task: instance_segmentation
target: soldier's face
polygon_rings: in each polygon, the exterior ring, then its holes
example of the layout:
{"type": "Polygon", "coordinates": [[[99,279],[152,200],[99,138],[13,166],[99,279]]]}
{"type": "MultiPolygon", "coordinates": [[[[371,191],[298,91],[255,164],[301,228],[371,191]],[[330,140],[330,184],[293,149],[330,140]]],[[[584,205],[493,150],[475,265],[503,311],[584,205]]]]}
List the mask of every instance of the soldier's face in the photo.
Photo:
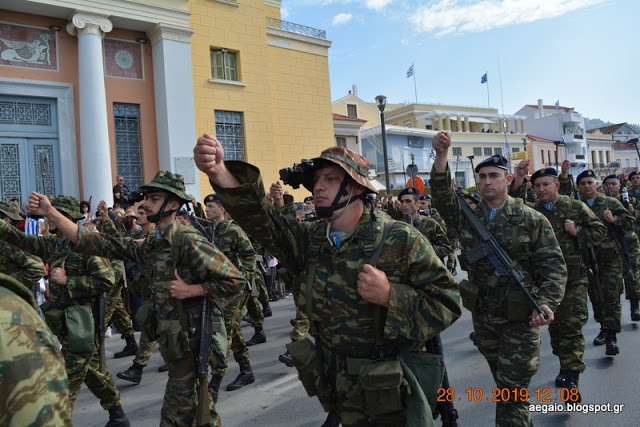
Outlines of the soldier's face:
{"type": "Polygon", "coordinates": [[[640,188],[640,175],[633,175],[635,176],[631,177],[631,183],[634,189],[635,188],[640,188]]]}
{"type": "Polygon", "coordinates": [[[188,226],[190,223],[189,217],[188,216],[180,215],[181,216],[177,216],[177,220],[181,225],[188,226]]]}
{"type": "Polygon", "coordinates": [[[478,189],[481,197],[489,201],[505,197],[507,193],[507,188],[513,178],[503,169],[492,166],[487,166],[479,170],[478,175],[479,180],[478,183],[478,189]]]}
{"type": "Polygon", "coordinates": [[[566,160],[562,162],[561,169],[563,172],[567,172],[568,171],[570,166],[570,162],[566,160]]]}
{"type": "Polygon", "coordinates": [[[148,224],[145,211],[143,209],[139,209],[137,212],[136,219],[137,219],[137,223],[142,226],[148,224]]]}
{"type": "Polygon", "coordinates": [[[580,180],[578,185],[581,196],[588,199],[595,198],[597,195],[598,183],[595,179],[591,177],[587,177],[580,180]]]}
{"type": "MultiPolygon", "coordinates": [[[[149,193],[146,194],[145,199],[141,207],[143,209],[147,216],[152,215],[158,214],[167,197],[169,197],[169,193],[162,191],[159,192],[149,193]]],[[[172,200],[167,203],[164,209],[165,212],[172,210],[176,210],[180,208],[180,204],[177,200],[172,200]]]]}
{"type": "MultiPolygon", "coordinates": [[[[315,206],[320,207],[329,207],[333,202],[340,188],[340,186],[346,174],[344,170],[338,166],[328,166],[314,171],[314,180],[313,193],[315,206]]],[[[347,198],[349,196],[343,196],[340,201],[347,198]]]]}
{"type": "Polygon", "coordinates": [[[305,201],[304,203],[306,211],[307,210],[315,209],[314,208],[315,206],[313,201],[305,201]]]}
{"type": "Polygon", "coordinates": [[[621,187],[619,180],[610,178],[603,183],[605,194],[611,197],[618,197],[621,187]]]}
{"type": "Polygon", "coordinates": [[[418,208],[423,210],[427,210],[430,209],[430,204],[428,200],[419,200],[418,203],[418,208]]]}
{"type": "Polygon", "coordinates": [[[534,190],[537,197],[540,201],[544,203],[556,200],[560,184],[557,180],[552,177],[540,177],[535,180],[534,184],[534,190]]]}
{"type": "Polygon", "coordinates": [[[218,220],[221,216],[225,215],[222,207],[219,203],[215,202],[209,202],[205,204],[205,212],[208,220],[218,220]]]}
{"type": "Polygon", "coordinates": [[[413,216],[417,213],[418,208],[414,196],[408,195],[403,195],[400,199],[402,213],[405,215],[409,214],[413,216]]]}

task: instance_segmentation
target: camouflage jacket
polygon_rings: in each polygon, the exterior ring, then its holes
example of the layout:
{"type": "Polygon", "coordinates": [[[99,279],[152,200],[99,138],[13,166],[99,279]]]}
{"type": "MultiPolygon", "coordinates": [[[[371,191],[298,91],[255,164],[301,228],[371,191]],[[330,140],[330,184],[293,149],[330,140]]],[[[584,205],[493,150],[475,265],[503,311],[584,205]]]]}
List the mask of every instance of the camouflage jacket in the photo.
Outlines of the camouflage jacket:
{"type": "Polygon", "coordinates": [[[251,281],[256,269],[256,252],[247,234],[232,220],[224,220],[214,226],[213,231],[213,242],[217,248],[221,250],[227,258],[233,262],[243,275],[247,281],[251,281]]]}
{"type": "Polygon", "coordinates": [[[598,261],[604,261],[615,258],[620,256],[620,249],[617,240],[618,235],[623,235],[629,232],[634,232],[635,228],[635,218],[624,207],[621,202],[614,198],[598,193],[597,197],[594,199],[593,206],[589,206],[588,201],[583,199],[584,203],[591,208],[591,209],[606,227],[608,232],[606,237],[598,248],[598,261]],[[615,221],[612,225],[604,219],[604,211],[608,209],[612,211],[615,221]]]}
{"type": "Polygon", "coordinates": [[[50,271],[57,267],[63,268],[67,276],[67,280],[65,285],[50,283],[49,289],[50,301],[54,308],[67,307],[73,301],[91,304],[99,293],[110,290],[115,284],[113,271],[110,266],[109,260],[97,256],[93,256],[80,252],[75,252],[73,246],[70,241],[53,235],[47,236],[37,236],[25,234],[11,226],[0,224],[0,239],[19,247],[28,252],[40,257],[49,265],[50,271]]]}
{"type": "Polygon", "coordinates": [[[159,319],[178,319],[176,300],[169,296],[169,282],[176,278],[175,269],[186,283],[202,285],[208,298],[215,302],[222,308],[237,298],[244,285],[244,279],[235,266],[211,243],[193,228],[189,227],[193,232],[185,234],[184,241],[178,253],[178,260],[173,260],[172,249],[172,240],[179,226],[175,221],[162,228],[155,226],[155,233],[149,233],[143,242],[137,242],[132,238],[121,235],[102,235],[79,228],[79,239],[77,250],[84,253],[97,254],[115,259],[128,260],[145,265],[145,269],[152,287],[153,298],[159,319]]]}
{"type": "MultiPolygon", "coordinates": [[[[545,304],[554,312],[564,295],[567,276],[566,266],[558,243],[550,223],[543,215],[525,205],[522,200],[508,197],[504,204],[497,212],[492,221],[487,218],[489,209],[484,201],[480,202],[474,211],[480,220],[492,233],[500,245],[512,259],[520,265],[524,276],[524,286],[539,304],[545,304]]],[[[482,243],[463,215],[456,196],[451,186],[450,170],[445,172],[437,172],[432,169],[431,180],[433,203],[446,221],[449,228],[455,230],[460,240],[461,248],[460,260],[462,268],[468,272],[470,281],[478,286],[482,295],[488,295],[490,286],[495,283],[494,269],[490,262],[485,258],[470,265],[466,260],[466,252],[482,243]]],[[[503,276],[497,278],[496,293],[504,292],[512,284],[503,276]]]]}
{"type": "Polygon", "coordinates": [[[13,277],[22,284],[30,288],[46,274],[44,264],[40,258],[36,256],[28,254],[14,246],[0,240],[0,272],[13,277]]]}
{"type": "Polygon", "coordinates": [[[576,189],[576,186],[574,178],[571,174],[568,174],[567,178],[557,177],[560,184],[559,194],[571,197],[576,189]]]}
{"type": "MultiPolygon", "coordinates": [[[[373,353],[375,341],[374,305],[366,301],[358,294],[356,285],[362,266],[366,264],[388,220],[383,214],[377,212],[373,218],[367,209],[355,229],[343,235],[341,246],[337,248],[328,240],[326,220],[300,222],[267,204],[261,176],[257,167],[240,162],[228,161],[226,166],[242,184],[239,188],[226,189],[213,186],[226,209],[240,225],[251,230],[251,234],[287,267],[296,278],[292,283],[297,305],[301,311],[306,311],[306,298],[311,298],[311,320],[313,333],[317,341],[334,353],[355,357],[370,357],[373,353]],[[305,290],[310,284],[311,294],[305,290]]],[[[391,284],[390,301],[382,327],[385,344],[403,344],[414,350],[421,347],[425,341],[441,332],[460,316],[459,295],[457,285],[424,237],[414,228],[399,221],[394,224],[381,252],[376,268],[385,272],[391,284]]]]}
{"type": "Polygon", "coordinates": [[[413,226],[420,231],[423,235],[427,237],[438,257],[442,260],[447,256],[453,252],[453,248],[446,234],[445,229],[442,228],[434,218],[422,215],[417,215],[413,222],[413,226]]]}
{"type": "Polygon", "coordinates": [[[0,274],[0,387],[2,398],[0,402],[0,426],[71,426],[71,406],[69,401],[68,382],[64,359],[58,347],[55,337],[38,314],[36,302],[29,289],[6,276],[0,274]]]}

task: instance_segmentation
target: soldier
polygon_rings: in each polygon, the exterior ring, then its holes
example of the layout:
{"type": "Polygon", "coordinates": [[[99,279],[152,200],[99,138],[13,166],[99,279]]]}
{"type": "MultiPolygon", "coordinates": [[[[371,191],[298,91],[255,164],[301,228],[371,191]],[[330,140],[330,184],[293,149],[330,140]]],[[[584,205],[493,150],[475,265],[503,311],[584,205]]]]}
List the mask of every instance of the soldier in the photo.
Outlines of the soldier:
{"type": "MultiPolygon", "coordinates": [[[[44,216],[76,245],[76,250],[86,253],[102,254],[110,258],[127,259],[144,264],[152,289],[154,303],[144,318],[138,313],[143,326],[157,331],[161,353],[168,367],[169,378],[166,387],[160,421],[160,426],[192,426],[196,412],[196,369],[194,355],[199,353],[202,304],[205,297],[219,306],[231,304],[236,300],[243,285],[243,276],[224,255],[193,228],[179,226],[175,221],[175,216],[180,206],[192,199],[184,190],[183,176],[160,170],[152,181],[139,189],[145,196],[143,207],[149,221],[156,224],[155,233],[151,234],[141,243],[131,238],[115,235],[104,236],[87,232],[60,214],[45,196],[35,193],[30,195],[30,208],[32,212],[44,216]]],[[[210,405],[211,426],[219,422],[214,406],[210,405]]]]}
{"type": "MultiPolygon", "coordinates": [[[[536,298],[540,308],[548,318],[533,309],[523,291],[512,284],[506,276],[497,274],[493,266],[486,257],[471,264],[467,261],[467,253],[482,242],[463,215],[457,198],[452,187],[447,157],[452,138],[448,132],[440,132],[433,138],[433,148],[436,154],[430,181],[434,205],[445,220],[448,226],[460,239],[462,268],[468,272],[470,280],[459,284],[464,306],[471,311],[477,347],[487,360],[498,389],[513,390],[526,389],[539,366],[540,337],[539,326],[550,324],[554,318],[554,313],[564,294],[566,279],[566,266],[552,228],[545,216],[526,206],[521,200],[507,196],[507,187],[512,178],[507,169],[507,160],[499,155],[492,156],[476,166],[475,171],[479,176],[478,189],[482,199],[474,211],[481,221],[493,234],[500,245],[522,271],[524,276],[523,285],[536,298]]],[[[507,400],[496,403],[496,425],[527,426],[532,424],[527,402],[514,395],[507,400]]]]}
{"type": "Polygon", "coordinates": [[[606,344],[606,355],[615,355],[619,353],[616,334],[621,331],[621,310],[620,295],[622,291],[622,274],[623,266],[621,253],[616,239],[618,233],[623,234],[634,230],[635,220],[619,201],[598,192],[599,185],[595,173],[591,170],[585,170],[577,176],[577,184],[581,198],[603,223],[606,227],[608,232],[603,242],[597,249],[597,258],[600,271],[600,280],[603,296],[602,301],[598,301],[594,285],[589,285],[589,296],[593,307],[595,320],[602,326],[598,335],[594,340],[594,345],[601,345],[606,344]]]}
{"type": "Polygon", "coordinates": [[[606,176],[603,181],[603,185],[606,195],[618,199],[629,212],[636,219],[634,231],[617,235],[617,240],[623,259],[623,272],[625,295],[626,299],[630,300],[631,321],[640,321],[640,242],[637,235],[638,227],[638,213],[640,213],[640,200],[634,198],[630,198],[626,188],[621,192],[622,187],[620,179],[614,174],[606,176]]]}
{"type": "Polygon", "coordinates": [[[54,426],[71,425],[71,407],[69,399],[68,381],[63,358],[55,338],[38,313],[38,306],[30,290],[10,276],[0,273],[0,340],[0,376],[3,397],[0,401],[0,426],[54,426]]]}
{"type": "Polygon", "coordinates": [[[561,165],[561,171],[558,177],[558,180],[560,184],[559,194],[571,197],[576,189],[576,187],[573,176],[568,173],[570,166],[569,160],[564,160],[561,165]]]}
{"type": "MultiPolygon", "coordinates": [[[[210,194],[204,198],[206,216],[211,222],[209,230],[213,238],[213,242],[238,269],[243,274],[246,284],[250,283],[255,273],[256,261],[256,254],[247,235],[233,220],[225,219],[225,210],[216,195],[210,194]]],[[[228,347],[233,351],[234,357],[240,368],[240,373],[236,379],[227,386],[227,391],[232,391],[256,382],[250,364],[248,346],[266,342],[266,335],[262,326],[255,326],[255,334],[250,341],[245,342],[240,325],[241,319],[251,292],[246,285],[241,295],[235,304],[227,306],[223,311],[225,324],[227,332],[228,347]]],[[[209,383],[209,388],[213,401],[217,402],[219,388],[226,371],[226,364],[220,367],[213,358],[211,365],[212,369],[212,377],[209,383]]]]}
{"type": "MultiPolygon", "coordinates": [[[[337,412],[343,426],[362,425],[378,422],[399,425],[405,422],[408,414],[419,416],[425,425],[434,423],[429,412],[406,411],[411,399],[403,402],[401,394],[410,391],[399,383],[387,390],[381,402],[378,394],[370,389],[365,393],[362,381],[381,392],[382,383],[375,379],[377,369],[393,369],[393,375],[413,376],[411,371],[398,370],[398,350],[417,351],[429,339],[450,325],[460,314],[457,285],[424,237],[415,229],[402,222],[392,222],[389,228],[385,226],[390,220],[373,210],[365,194],[377,192],[368,179],[368,161],[344,147],[334,147],[324,150],[305,171],[296,175],[315,198],[316,213],[322,220],[302,223],[266,204],[260,171],[254,166],[241,162],[225,161],[222,145],[215,137],[205,134],[198,142],[194,150],[196,165],[206,174],[225,207],[239,224],[251,229],[252,234],[289,269],[296,279],[292,283],[297,305],[309,316],[315,345],[308,339],[287,345],[308,393],[317,395],[325,410],[337,412]],[[376,267],[367,263],[378,246],[382,249],[376,267]],[[386,227],[389,236],[381,239],[386,227]],[[380,362],[372,364],[372,357],[380,362]]],[[[429,407],[420,394],[412,393],[413,397],[429,407]]],[[[437,379],[431,386],[434,390],[441,385],[437,379]]]]}
{"type": "Polygon", "coordinates": [[[189,226],[190,224],[190,215],[188,210],[184,208],[181,208],[176,217],[176,219],[181,225],[185,226],[189,226]]]}
{"type": "MultiPolygon", "coordinates": [[[[35,285],[46,273],[44,265],[42,261],[39,257],[28,254],[18,248],[0,240],[0,271],[12,277],[29,289],[33,289],[35,285]]],[[[17,227],[19,221],[23,219],[22,215],[20,214],[19,207],[16,203],[9,201],[0,201],[0,219],[17,227]]]]}
{"type": "Polygon", "coordinates": [[[411,224],[423,234],[428,239],[437,255],[443,263],[445,258],[454,251],[451,245],[444,229],[431,216],[418,215],[418,207],[417,203],[419,199],[419,191],[413,187],[409,187],[404,189],[400,192],[398,197],[401,204],[401,211],[404,216],[405,221],[411,224]]]}
{"type": "MultiPolygon", "coordinates": [[[[24,234],[0,220],[0,238],[44,259],[50,265],[49,286],[50,301],[41,307],[48,325],[57,336],[61,344],[69,381],[69,399],[72,407],[83,383],[86,383],[91,392],[98,397],[103,408],[109,411],[109,426],[129,426],[129,422],[121,406],[121,397],[109,372],[100,372],[93,320],[99,316],[94,311],[99,293],[111,290],[114,285],[114,276],[108,260],[73,251],[72,242],[62,237],[54,222],[49,224],[50,231],[57,234],[46,236],[34,236],[24,234]],[[65,320],[73,317],[78,323],[77,327],[67,327],[65,320]],[[81,333],[88,330],[88,334],[81,333]]],[[[62,217],[75,227],[74,221],[78,221],[84,217],[80,211],[78,199],[68,196],[58,196],[52,201],[62,217]]],[[[39,214],[32,209],[32,213],[39,214]]]]}
{"type": "MultiPolygon", "coordinates": [[[[555,320],[549,327],[549,331],[553,353],[560,359],[560,372],[555,381],[556,386],[570,389],[578,388],[579,376],[586,368],[584,361],[585,340],[582,330],[588,319],[587,292],[589,281],[587,275],[588,261],[586,257],[588,247],[594,247],[600,244],[606,236],[607,230],[594,213],[581,202],[559,194],[560,183],[555,169],[550,167],[539,170],[532,175],[531,180],[538,200],[533,207],[550,221],[562,250],[567,267],[568,276],[565,294],[555,314],[555,320]]],[[[528,160],[524,159],[518,166],[518,172],[512,184],[512,191],[518,192],[519,187],[523,185],[524,175],[528,169],[528,160]]]]}
{"type": "Polygon", "coordinates": [[[305,218],[307,219],[311,218],[315,216],[315,206],[314,197],[312,196],[308,196],[303,199],[305,210],[305,218]]]}
{"type": "Polygon", "coordinates": [[[634,171],[629,174],[628,179],[630,180],[631,186],[630,192],[631,196],[637,199],[640,199],[640,172],[636,171],[634,171]]]}

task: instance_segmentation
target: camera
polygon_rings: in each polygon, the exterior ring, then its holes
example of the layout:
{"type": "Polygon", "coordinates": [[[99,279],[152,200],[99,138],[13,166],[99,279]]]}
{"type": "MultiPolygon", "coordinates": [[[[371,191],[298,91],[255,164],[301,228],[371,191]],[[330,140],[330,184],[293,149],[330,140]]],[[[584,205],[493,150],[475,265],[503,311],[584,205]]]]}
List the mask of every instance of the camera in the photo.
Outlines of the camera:
{"type": "Polygon", "coordinates": [[[284,168],[279,171],[280,178],[285,184],[289,185],[295,189],[299,188],[302,183],[304,186],[305,179],[308,179],[308,174],[313,170],[314,166],[314,162],[312,160],[304,159],[300,163],[296,163],[290,168],[284,168]]]}
{"type": "Polygon", "coordinates": [[[127,197],[126,200],[129,205],[134,204],[143,200],[144,200],[144,193],[143,193],[139,191],[131,191],[127,197]]]}

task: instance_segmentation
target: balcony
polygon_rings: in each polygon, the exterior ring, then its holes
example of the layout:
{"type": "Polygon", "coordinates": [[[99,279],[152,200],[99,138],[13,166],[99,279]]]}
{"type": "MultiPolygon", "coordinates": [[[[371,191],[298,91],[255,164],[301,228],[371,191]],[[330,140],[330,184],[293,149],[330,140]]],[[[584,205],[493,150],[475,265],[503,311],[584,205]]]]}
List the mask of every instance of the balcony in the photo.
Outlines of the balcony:
{"type": "Polygon", "coordinates": [[[274,18],[266,17],[266,27],[276,29],[315,38],[326,40],[326,31],[302,25],[280,20],[274,18]]]}
{"type": "Polygon", "coordinates": [[[582,123],[583,119],[581,115],[577,113],[573,112],[568,112],[570,113],[563,113],[561,116],[561,121],[564,123],[582,123]]]}

